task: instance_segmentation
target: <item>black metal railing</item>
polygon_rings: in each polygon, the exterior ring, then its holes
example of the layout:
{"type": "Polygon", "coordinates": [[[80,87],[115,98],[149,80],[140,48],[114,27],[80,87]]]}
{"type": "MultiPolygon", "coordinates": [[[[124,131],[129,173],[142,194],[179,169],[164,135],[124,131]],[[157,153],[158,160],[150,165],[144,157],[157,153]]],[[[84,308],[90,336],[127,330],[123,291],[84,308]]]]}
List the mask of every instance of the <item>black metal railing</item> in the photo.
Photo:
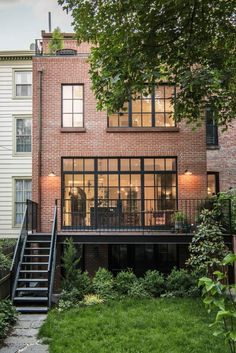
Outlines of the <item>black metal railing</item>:
{"type": "MultiPolygon", "coordinates": [[[[107,199],[97,200],[96,207],[93,200],[88,200],[83,205],[78,204],[79,211],[75,210],[67,212],[63,208],[63,221],[62,228],[70,230],[117,230],[115,231],[148,229],[153,230],[166,230],[178,232],[190,233],[195,230],[199,223],[199,214],[203,208],[214,206],[213,202],[208,199],[181,199],[177,200],[173,199],[133,199],[127,200],[107,199]]],[[[221,221],[226,233],[231,234],[231,205],[228,199],[222,204],[221,221]]]]}
{"type": "Polygon", "coordinates": [[[32,233],[38,229],[38,204],[28,199],[27,199],[26,203],[27,207],[27,216],[26,225],[27,231],[32,233]]]}
{"type": "Polygon", "coordinates": [[[57,46],[60,48],[56,49],[52,44],[51,46],[52,40],[52,38],[46,38],[42,39],[35,39],[35,55],[38,56],[71,56],[84,56],[86,57],[90,54],[87,52],[77,52],[79,44],[75,38],[71,38],[57,39],[58,44],[61,40],[61,45],[57,46]]]}
{"type": "Polygon", "coordinates": [[[49,258],[48,269],[48,307],[51,307],[52,294],[53,290],[54,278],[55,269],[56,261],[56,253],[57,233],[57,199],[55,202],[54,212],[52,229],[51,238],[51,242],[49,258]]]}
{"type": "Polygon", "coordinates": [[[25,245],[26,243],[28,233],[27,228],[27,205],[24,214],[20,232],[15,249],[11,267],[10,272],[10,279],[11,285],[10,283],[11,289],[11,295],[12,299],[13,299],[15,292],[20,265],[23,259],[25,245]]]}

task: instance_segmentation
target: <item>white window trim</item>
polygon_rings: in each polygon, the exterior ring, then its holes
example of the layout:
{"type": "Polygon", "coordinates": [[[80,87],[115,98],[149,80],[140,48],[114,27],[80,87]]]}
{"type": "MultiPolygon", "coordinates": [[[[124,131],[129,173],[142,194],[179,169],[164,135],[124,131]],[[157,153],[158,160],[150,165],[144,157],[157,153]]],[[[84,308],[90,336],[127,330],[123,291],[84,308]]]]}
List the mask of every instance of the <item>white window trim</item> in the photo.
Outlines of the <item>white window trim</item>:
{"type": "Polygon", "coordinates": [[[13,144],[13,156],[22,157],[31,157],[32,155],[32,115],[22,115],[18,114],[13,116],[13,140],[12,138],[13,144]],[[16,123],[17,119],[31,119],[31,152],[17,152],[16,147],[16,123]]]}
{"type": "Polygon", "coordinates": [[[13,177],[12,178],[12,227],[13,229],[17,229],[21,228],[21,224],[19,225],[18,226],[15,222],[16,211],[15,202],[16,196],[15,198],[16,193],[16,189],[15,184],[16,186],[16,180],[31,180],[32,182],[32,177],[30,176],[15,176],[13,177]]]}
{"type": "MultiPolygon", "coordinates": [[[[18,72],[32,72],[32,68],[22,68],[18,67],[20,68],[13,68],[12,73],[12,98],[18,100],[32,100],[32,95],[30,96],[16,96],[16,90],[15,73],[18,72]]],[[[32,86],[33,89],[33,84],[31,84],[32,86]]]]}

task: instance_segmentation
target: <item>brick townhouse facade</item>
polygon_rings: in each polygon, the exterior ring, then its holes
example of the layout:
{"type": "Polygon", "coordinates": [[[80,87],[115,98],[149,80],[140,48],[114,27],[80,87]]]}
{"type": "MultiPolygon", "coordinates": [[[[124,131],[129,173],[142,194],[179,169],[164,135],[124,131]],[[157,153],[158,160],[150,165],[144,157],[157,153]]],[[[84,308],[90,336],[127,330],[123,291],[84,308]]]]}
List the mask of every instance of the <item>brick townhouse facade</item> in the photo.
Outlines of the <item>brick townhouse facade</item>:
{"type": "Polygon", "coordinates": [[[33,200],[38,203],[40,218],[40,232],[49,232],[52,226],[53,204],[58,199],[58,243],[62,244],[67,236],[72,236],[76,243],[82,245],[82,265],[92,274],[101,265],[115,271],[125,267],[132,267],[140,274],[147,269],[144,264],[148,258],[151,266],[168,272],[171,266],[183,266],[188,240],[173,232],[173,214],[177,203],[188,216],[190,225],[196,221],[193,209],[207,196],[207,175],[206,130],[204,125],[195,132],[183,122],[176,126],[171,119],[172,110],[170,98],[175,88],[167,84],[156,88],[154,94],[131,102],[127,110],[118,115],[114,114],[108,118],[107,113],[96,111],[96,101],[92,91],[87,59],[90,45],[83,44],[78,47],[69,34],[64,34],[64,49],[56,55],[47,55],[47,51],[50,34],[43,33],[43,53],[33,58],[33,165],[32,190],[33,200]]]}

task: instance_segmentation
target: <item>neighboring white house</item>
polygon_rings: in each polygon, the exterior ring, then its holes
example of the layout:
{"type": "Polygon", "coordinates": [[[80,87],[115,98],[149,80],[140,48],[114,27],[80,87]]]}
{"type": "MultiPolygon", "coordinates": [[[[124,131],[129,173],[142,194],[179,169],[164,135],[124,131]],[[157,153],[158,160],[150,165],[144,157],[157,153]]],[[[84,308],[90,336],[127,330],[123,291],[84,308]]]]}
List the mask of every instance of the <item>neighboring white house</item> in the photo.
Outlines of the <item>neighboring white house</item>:
{"type": "Polygon", "coordinates": [[[0,238],[4,237],[9,237],[13,238],[18,236],[24,210],[26,198],[31,198],[31,184],[32,168],[31,143],[32,101],[32,51],[2,51],[0,54],[0,238]]]}

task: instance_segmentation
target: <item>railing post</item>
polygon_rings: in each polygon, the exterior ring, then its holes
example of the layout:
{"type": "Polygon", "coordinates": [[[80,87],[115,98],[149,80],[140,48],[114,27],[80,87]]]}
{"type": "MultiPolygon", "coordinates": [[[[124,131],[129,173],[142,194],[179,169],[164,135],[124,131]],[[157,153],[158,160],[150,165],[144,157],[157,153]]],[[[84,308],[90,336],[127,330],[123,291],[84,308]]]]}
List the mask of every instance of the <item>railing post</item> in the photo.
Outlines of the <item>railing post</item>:
{"type": "Polygon", "coordinates": [[[232,201],[233,200],[229,199],[229,227],[230,235],[232,235],[232,201]]]}

